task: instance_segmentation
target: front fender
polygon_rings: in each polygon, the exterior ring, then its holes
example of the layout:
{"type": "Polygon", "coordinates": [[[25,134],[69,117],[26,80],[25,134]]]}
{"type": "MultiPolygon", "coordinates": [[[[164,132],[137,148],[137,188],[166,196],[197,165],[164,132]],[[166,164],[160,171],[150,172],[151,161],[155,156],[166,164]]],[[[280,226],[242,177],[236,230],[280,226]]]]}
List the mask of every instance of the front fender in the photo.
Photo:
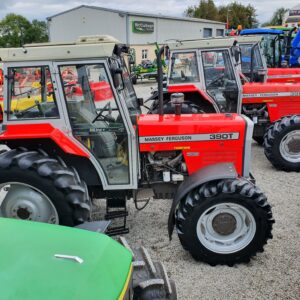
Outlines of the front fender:
{"type": "Polygon", "coordinates": [[[171,239],[175,224],[175,212],[178,205],[183,198],[191,191],[198,186],[202,185],[204,183],[216,180],[227,179],[232,179],[237,178],[238,175],[234,166],[232,163],[220,163],[218,164],[210,165],[194,173],[181,183],[176,192],[172,205],[169,215],[168,222],[168,230],[170,241],[171,239]]]}

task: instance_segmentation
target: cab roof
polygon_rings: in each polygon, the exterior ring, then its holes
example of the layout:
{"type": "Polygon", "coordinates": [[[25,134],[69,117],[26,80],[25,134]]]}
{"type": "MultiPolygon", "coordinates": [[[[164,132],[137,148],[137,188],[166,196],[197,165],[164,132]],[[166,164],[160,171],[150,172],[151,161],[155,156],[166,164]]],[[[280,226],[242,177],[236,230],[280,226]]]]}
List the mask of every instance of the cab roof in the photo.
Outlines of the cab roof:
{"type": "Polygon", "coordinates": [[[262,41],[263,37],[258,35],[251,35],[253,36],[249,35],[251,36],[236,36],[235,39],[239,42],[237,43],[242,43],[247,44],[247,43],[251,44],[260,43],[262,41]]]}
{"type": "Polygon", "coordinates": [[[106,36],[83,36],[78,38],[77,41],[69,43],[49,43],[27,44],[19,48],[4,48],[0,49],[0,61],[5,62],[29,61],[54,60],[84,59],[93,58],[108,57],[112,56],[115,45],[121,43],[113,37],[105,35],[106,36]]]}
{"type": "Polygon", "coordinates": [[[221,47],[228,48],[234,45],[235,38],[229,37],[223,38],[225,37],[221,37],[222,38],[197,39],[199,40],[185,40],[172,42],[168,42],[167,45],[170,49],[171,50],[175,50],[180,49],[184,50],[185,49],[195,49],[216,48],[223,48],[221,47]]]}
{"type": "Polygon", "coordinates": [[[285,33],[281,30],[273,29],[261,28],[257,28],[255,29],[245,29],[241,31],[240,35],[252,35],[256,34],[257,35],[262,34],[279,35],[285,33]]]}

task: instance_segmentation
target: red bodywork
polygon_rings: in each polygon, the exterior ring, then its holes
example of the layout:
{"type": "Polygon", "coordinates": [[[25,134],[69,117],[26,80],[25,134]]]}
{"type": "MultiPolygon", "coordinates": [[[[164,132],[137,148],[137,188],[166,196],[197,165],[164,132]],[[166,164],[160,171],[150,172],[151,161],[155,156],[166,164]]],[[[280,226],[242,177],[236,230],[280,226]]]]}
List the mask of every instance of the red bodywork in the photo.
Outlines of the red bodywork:
{"type": "Polygon", "coordinates": [[[234,163],[238,173],[242,176],[243,164],[243,156],[244,150],[246,121],[240,116],[236,114],[199,114],[193,115],[189,114],[175,115],[166,115],[162,116],[149,114],[151,115],[141,115],[138,121],[140,144],[140,152],[147,152],[170,151],[182,151],[187,166],[188,173],[191,174],[206,166],[218,163],[229,162],[234,163]],[[225,139],[214,139],[217,133],[227,134],[234,133],[239,137],[231,140],[225,139]],[[184,135],[187,139],[180,141],[174,141],[174,135],[176,140],[184,135]],[[188,141],[189,136],[199,140],[188,141]],[[148,137],[148,141],[140,140],[148,137]],[[165,139],[164,142],[159,139],[165,139]]]}
{"type": "Polygon", "coordinates": [[[5,131],[0,134],[0,141],[10,140],[27,139],[51,139],[66,153],[84,157],[90,157],[89,153],[84,151],[78,146],[64,133],[60,130],[54,127],[48,123],[43,124],[20,124],[7,125],[5,131]]]}
{"type": "Polygon", "coordinates": [[[293,114],[300,114],[300,85],[296,84],[278,83],[247,83],[243,85],[243,97],[242,101],[243,105],[246,104],[258,104],[262,103],[267,105],[269,117],[271,122],[271,124],[282,117],[293,114]]]}
{"type": "MultiPolygon", "coordinates": [[[[282,117],[289,115],[296,114],[300,114],[300,84],[288,83],[245,83],[243,86],[242,103],[243,105],[252,104],[267,104],[268,113],[271,122],[275,122],[282,117]]],[[[168,86],[168,93],[189,92],[194,92],[199,94],[200,98],[204,99],[210,102],[212,101],[208,97],[204,91],[199,90],[199,88],[192,84],[187,85],[176,85],[168,86]]]]}
{"type": "Polygon", "coordinates": [[[267,82],[270,83],[300,83],[300,68],[268,68],[267,75],[267,82]]]}
{"type": "MultiPolygon", "coordinates": [[[[96,102],[105,100],[109,100],[113,98],[113,95],[111,87],[109,83],[105,81],[100,81],[102,82],[90,82],[90,87],[93,94],[94,100],[96,102]]],[[[80,86],[78,86],[76,81],[71,81],[66,84],[66,89],[70,84],[70,92],[73,96],[78,97],[82,97],[83,94],[82,89],[80,86]]],[[[65,91],[68,92],[68,90],[65,91]]]]}

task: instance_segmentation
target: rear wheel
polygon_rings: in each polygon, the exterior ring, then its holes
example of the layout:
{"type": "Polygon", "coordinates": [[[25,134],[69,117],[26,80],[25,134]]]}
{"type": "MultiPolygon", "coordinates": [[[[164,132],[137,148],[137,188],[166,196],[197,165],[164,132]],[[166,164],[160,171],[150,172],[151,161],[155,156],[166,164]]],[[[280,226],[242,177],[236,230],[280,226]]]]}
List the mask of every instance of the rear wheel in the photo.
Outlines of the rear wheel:
{"type": "Polygon", "coordinates": [[[176,226],[179,237],[184,249],[188,250],[194,258],[208,263],[212,265],[223,264],[231,266],[237,263],[247,262],[258,252],[262,252],[264,246],[269,238],[272,238],[271,232],[273,222],[271,209],[264,194],[250,182],[244,179],[237,179],[233,180],[226,180],[211,182],[204,184],[190,192],[187,196],[181,203],[176,213],[176,226]]]}
{"type": "Polygon", "coordinates": [[[76,170],[72,169],[55,159],[48,157],[47,154],[41,151],[28,151],[24,149],[13,149],[0,154],[0,186],[1,190],[0,209],[0,216],[4,217],[58,224],[69,226],[74,226],[84,222],[90,217],[90,201],[86,184],[80,180],[76,170]]]}
{"type": "Polygon", "coordinates": [[[285,117],[271,125],[267,131],[264,137],[264,145],[265,155],[274,166],[278,169],[286,171],[300,171],[300,115],[294,115],[285,117]]]}

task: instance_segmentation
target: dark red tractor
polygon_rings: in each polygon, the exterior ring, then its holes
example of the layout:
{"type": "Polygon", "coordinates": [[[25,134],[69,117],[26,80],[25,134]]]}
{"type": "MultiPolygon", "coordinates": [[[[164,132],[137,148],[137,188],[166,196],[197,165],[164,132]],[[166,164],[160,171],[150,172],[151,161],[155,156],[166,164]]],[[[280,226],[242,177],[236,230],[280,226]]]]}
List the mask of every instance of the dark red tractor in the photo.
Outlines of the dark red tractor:
{"type": "MultiPolygon", "coordinates": [[[[264,194],[255,184],[250,172],[251,162],[251,143],[253,123],[249,118],[235,113],[186,115],[180,113],[183,99],[181,94],[172,95],[177,114],[164,114],[162,96],[162,73],[160,68],[159,83],[160,106],[157,114],[141,114],[142,100],[136,97],[123,57],[129,49],[106,37],[81,38],[78,42],[62,45],[26,46],[22,48],[0,49],[0,57],[4,64],[4,98],[3,121],[1,125],[0,142],[9,148],[0,153],[0,184],[2,192],[0,216],[73,226],[90,220],[93,199],[100,198],[106,201],[106,219],[124,222],[115,226],[113,221],[106,233],[111,235],[129,232],[126,226],[126,202],[132,198],[138,208],[144,200],[142,194],[147,189],[152,190],[155,198],[168,198],[173,200],[168,222],[168,230],[171,238],[174,227],[184,248],[196,259],[215,265],[248,262],[252,256],[261,251],[271,235],[273,221],[271,209],[264,194]],[[38,83],[20,94],[16,74],[22,73],[34,69],[39,76],[38,83]],[[92,85],[104,81],[110,86],[112,98],[95,104],[92,85]],[[63,72],[68,67],[75,72],[76,82],[69,82],[63,79],[63,72]],[[75,88],[81,91],[75,98],[71,90],[75,88]],[[24,92],[29,102],[24,102],[24,92]]],[[[160,64],[161,55],[157,55],[160,64]]]]}

